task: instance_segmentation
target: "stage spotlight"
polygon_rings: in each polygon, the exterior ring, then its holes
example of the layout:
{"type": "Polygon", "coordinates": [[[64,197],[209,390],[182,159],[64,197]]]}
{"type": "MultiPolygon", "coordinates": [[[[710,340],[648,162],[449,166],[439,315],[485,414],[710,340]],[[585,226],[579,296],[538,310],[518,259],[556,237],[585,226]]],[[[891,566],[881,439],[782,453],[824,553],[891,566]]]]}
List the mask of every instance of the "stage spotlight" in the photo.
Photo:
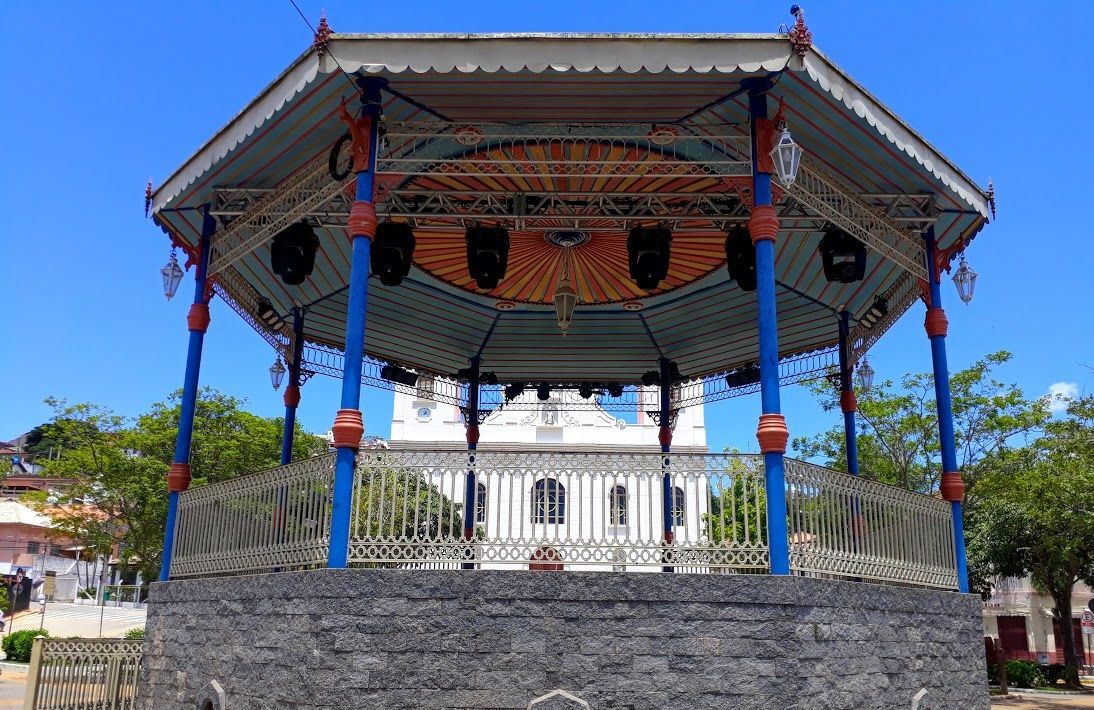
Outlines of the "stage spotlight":
{"type": "Polygon", "coordinates": [[[888,313],[888,305],[886,300],[882,296],[877,296],[871,305],[865,312],[859,320],[860,323],[864,328],[871,329],[888,313]]]}
{"type": "Polygon", "coordinates": [[[480,289],[494,289],[505,276],[510,245],[510,236],[504,227],[489,227],[473,226],[466,229],[467,259],[469,273],[480,289]]]}
{"type": "Polygon", "coordinates": [[[580,397],[584,399],[588,399],[592,396],[593,392],[593,387],[592,383],[587,382],[583,382],[579,384],[578,391],[580,397]]]}
{"type": "Polygon", "coordinates": [[[731,388],[737,388],[755,384],[760,382],[760,369],[757,363],[751,363],[743,366],[739,367],[727,374],[726,379],[727,385],[731,388]]]}
{"type": "Polygon", "coordinates": [[[546,401],[550,398],[551,388],[549,384],[545,383],[540,383],[537,387],[537,398],[542,401],[546,401]]]}
{"type": "Polygon", "coordinates": [[[395,365],[388,364],[382,367],[380,374],[383,379],[399,384],[411,387],[416,385],[418,378],[417,374],[395,365]]]}
{"type": "Polygon", "coordinates": [[[319,245],[319,240],[312,228],[306,222],[298,222],[281,231],[273,238],[271,246],[271,269],[286,285],[300,285],[311,274],[314,267],[316,253],[319,245]]]}
{"type": "Polygon", "coordinates": [[[524,392],[525,384],[521,383],[511,383],[505,387],[504,392],[506,400],[509,401],[519,397],[524,392]]]}
{"type": "Polygon", "coordinates": [[[735,227],[729,231],[725,243],[725,250],[729,277],[736,282],[739,288],[744,291],[755,291],[757,286],[755,258],[755,247],[747,227],[735,227]]]}
{"type": "Polygon", "coordinates": [[[273,332],[280,332],[285,328],[286,324],[281,315],[277,313],[269,299],[262,297],[259,301],[255,311],[255,316],[273,332]]]}
{"type": "Polygon", "coordinates": [[[372,273],[379,276],[381,283],[388,286],[397,286],[409,274],[415,243],[415,239],[410,224],[387,221],[378,225],[371,247],[370,261],[372,273]]]}
{"type": "Polygon", "coordinates": [[[824,274],[828,282],[851,283],[862,280],[865,274],[866,262],[866,248],[861,242],[845,232],[831,225],[826,228],[818,249],[822,259],[824,274]]]}
{"type": "Polygon", "coordinates": [[[606,390],[610,397],[614,398],[618,398],[622,397],[624,389],[620,383],[613,383],[615,382],[606,384],[606,390]]]}
{"type": "Polygon", "coordinates": [[[649,387],[650,386],[659,385],[661,382],[660,372],[657,370],[650,370],[643,374],[641,378],[642,385],[649,387]]]}
{"type": "Polygon", "coordinates": [[[669,229],[662,227],[647,228],[643,227],[635,227],[630,231],[627,243],[630,275],[640,289],[648,291],[656,289],[661,281],[667,277],[670,260],[670,246],[673,236],[669,229]]]}

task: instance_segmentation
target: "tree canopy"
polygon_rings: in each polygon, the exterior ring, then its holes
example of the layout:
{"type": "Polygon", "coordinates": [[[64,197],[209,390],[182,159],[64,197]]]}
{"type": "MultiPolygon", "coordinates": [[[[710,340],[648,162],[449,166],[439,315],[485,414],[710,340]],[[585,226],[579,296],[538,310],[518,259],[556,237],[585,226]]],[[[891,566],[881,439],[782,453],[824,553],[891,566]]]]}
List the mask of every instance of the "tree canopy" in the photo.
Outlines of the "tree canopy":
{"type": "MultiPolygon", "coordinates": [[[[55,535],[66,537],[107,555],[116,543],[122,572],[140,572],[145,581],[155,579],[160,565],[167,507],[166,475],[172,460],[180,408],[178,391],[135,419],[128,419],[100,405],[88,403],[71,404],[61,399],[47,399],[55,414],[52,421],[42,426],[42,441],[64,442],[61,455],[46,463],[46,474],[73,480],[72,487],[51,496],[31,495],[28,501],[47,511],[53,519],[55,535]]],[[[206,387],[198,399],[190,465],[195,484],[224,480],[279,465],[283,419],[260,417],[242,409],[244,402],[206,387]]],[[[327,451],[326,441],[301,430],[298,424],[294,438],[294,459],[327,451]]]]}

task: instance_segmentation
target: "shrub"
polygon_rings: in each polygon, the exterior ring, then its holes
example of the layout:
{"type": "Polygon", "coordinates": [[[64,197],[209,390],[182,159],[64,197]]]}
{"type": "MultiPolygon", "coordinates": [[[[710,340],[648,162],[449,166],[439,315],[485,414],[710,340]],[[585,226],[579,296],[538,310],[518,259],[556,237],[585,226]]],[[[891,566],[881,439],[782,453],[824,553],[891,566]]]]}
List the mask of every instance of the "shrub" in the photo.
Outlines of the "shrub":
{"type": "Polygon", "coordinates": [[[1043,677],[1045,685],[1054,686],[1062,678],[1065,667],[1063,664],[1052,664],[1050,665],[1039,665],[1039,670],[1043,677]]]}
{"type": "Polygon", "coordinates": [[[1031,661],[1013,660],[1006,661],[1006,668],[1009,684],[1017,687],[1030,688],[1044,683],[1044,679],[1036,663],[1031,661]]]}
{"type": "Polygon", "coordinates": [[[137,627],[131,629],[127,631],[124,637],[126,639],[145,639],[145,627],[137,627]]]}
{"type": "Polygon", "coordinates": [[[40,630],[28,629],[15,632],[5,637],[3,641],[3,649],[7,656],[7,660],[17,662],[30,662],[34,638],[38,636],[49,636],[48,630],[40,630]]]}

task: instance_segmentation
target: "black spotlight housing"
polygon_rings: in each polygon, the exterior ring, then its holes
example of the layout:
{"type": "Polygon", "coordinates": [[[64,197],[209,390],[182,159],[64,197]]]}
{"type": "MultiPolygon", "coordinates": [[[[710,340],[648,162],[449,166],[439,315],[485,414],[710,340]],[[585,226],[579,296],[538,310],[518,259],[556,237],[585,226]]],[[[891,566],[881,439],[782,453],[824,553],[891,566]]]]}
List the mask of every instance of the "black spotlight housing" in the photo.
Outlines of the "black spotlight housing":
{"type": "Polygon", "coordinates": [[[259,301],[255,311],[255,316],[273,332],[280,332],[285,328],[286,324],[284,319],[275,309],[269,299],[262,297],[259,301]]]}
{"type": "Polygon", "coordinates": [[[662,382],[659,370],[650,370],[643,374],[641,378],[641,381],[644,386],[649,386],[658,385],[662,382]]]}
{"type": "Polygon", "coordinates": [[[729,230],[725,243],[725,250],[727,261],[727,268],[730,279],[734,280],[741,290],[751,292],[757,289],[756,264],[756,250],[749,231],[746,227],[738,226],[729,230]]]}
{"type": "Polygon", "coordinates": [[[418,374],[409,371],[395,365],[388,364],[382,367],[380,374],[383,379],[399,384],[411,387],[417,385],[418,374]]]}
{"type": "Polygon", "coordinates": [[[550,397],[551,389],[550,385],[542,381],[537,387],[537,398],[542,401],[547,401],[550,397]]]}
{"type": "Polygon", "coordinates": [[[510,245],[509,231],[502,227],[491,227],[473,226],[466,229],[467,260],[469,273],[480,289],[494,289],[505,276],[510,245]]]}
{"type": "Polygon", "coordinates": [[[407,223],[386,221],[379,224],[371,247],[370,263],[372,273],[379,276],[380,282],[387,286],[398,286],[409,273],[415,244],[415,239],[411,226],[407,223]]]}
{"type": "Polygon", "coordinates": [[[727,385],[731,388],[737,388],[755,384],[760,382],[760,369],[758,363],[750,363],[735,369],[726,375],[726,379],[727,385]]]}
{"type": "Polygon", "coordinates": [[[525,383],[512,383],[505,386],[504,393],[507,401],[512,400],[520,396],[525,390],[525,383]]]}
{"type": "Polygon", "coordinates": [[[818,248],[822,260],[825,279],[830,282],[851,283],[864,279],[866,265],[866,247],[852,236],[834,226],[828,226],[818,248]]]}
{"type": "Polygon", "coordinates": [[[588,382],[583,382],[579,384],[578,389],[579,396],[584,399],[588,399],[592,397],[593,391],[593,384],[588,382]]]}
{"type": "Polygon", "coordinates": [[[312,273],[319,244],[319,240],[313,229],[305,222],[299,222],[288,227],[273,238],[271,246],[271,269],[287,285],[300,285],[312,273]]]}
{"type": "Polygon", "coordinates": [[[640,289],[648,291],[656,289],[661,281],[667,277],[670,260],[671,231],[664,227],[635,227],[630,231],[627,242],[630,275],[640,289]]]}
{"type": "Polygon", "coordinates": [[[607,384],[605,388],[610,397],[617,398],[622,397],[624,389],[622,384],[615,382],[607,384]]]}
{"type": "Polygon", "coordinates": [[[888,304],[885,298],[878,296],[874,300],[870,307],[867,309],[859,320],[860,324],[867,329],[873,329],[884,316],[888,314],[888,304]]]}

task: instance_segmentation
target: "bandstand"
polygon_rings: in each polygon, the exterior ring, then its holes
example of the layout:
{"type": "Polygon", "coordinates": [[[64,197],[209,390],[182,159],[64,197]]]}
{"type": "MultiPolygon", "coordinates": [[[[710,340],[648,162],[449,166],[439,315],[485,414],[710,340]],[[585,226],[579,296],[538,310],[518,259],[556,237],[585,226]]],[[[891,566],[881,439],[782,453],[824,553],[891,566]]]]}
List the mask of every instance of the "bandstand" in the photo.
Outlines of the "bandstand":
{"type": "MultiPolygon", "coordinates": [[[[962,524],[963,483],[955,461],[940,280],[989,219],[993,198],[814,47],[800,11],[789,33],[768,35],[349,35],[320,26],[312,46],[148,198],[150,213],[195,274],[189,345],[161,581],[153,588],[141,697],[148,707],[520,708],[558,688],[599,708],[910,707],[917,694],[936,707],[985,708],[979,602],[968,594],[962,524]],[[191,489],[188,461],[201,355],[214,296],[227,304],[273,346],[275,379],[287,373],[284,466],[239,479],[191,489]],[[858,476],[852,373],[893,322],[922,302],[935,371],[944,477],[938,496],[919,495],[858,476]],[[647,410],[659,427],[656,449],[627,452],[513,450],[479,438],[480,423],[498,411],[541,413],[546,401],[566,410],[647,410]],[[460,408],[468,444],[461,450],[379,449],[362,439],[361,385],[385,387],[460,408]],[[794,414],[781,411],[780,386],[837,374],[851,476],[784,456],[794,414]],[[686,406],[758,392],[757,454],[672,452],[674,423],[686,406]],[[324,407],[331,412],[334,454],[292,462],[291,438],[297,406],[324,407]],[[306,381],[317,374],[342,378],[341,402],[301,402],[306,381]]],[[[165,289],[173,293],[183,274],[172,259],[164,270],[165,289]]],[[[973,274],[962,264],[958,294],[970,297],[973,274]]]]}

